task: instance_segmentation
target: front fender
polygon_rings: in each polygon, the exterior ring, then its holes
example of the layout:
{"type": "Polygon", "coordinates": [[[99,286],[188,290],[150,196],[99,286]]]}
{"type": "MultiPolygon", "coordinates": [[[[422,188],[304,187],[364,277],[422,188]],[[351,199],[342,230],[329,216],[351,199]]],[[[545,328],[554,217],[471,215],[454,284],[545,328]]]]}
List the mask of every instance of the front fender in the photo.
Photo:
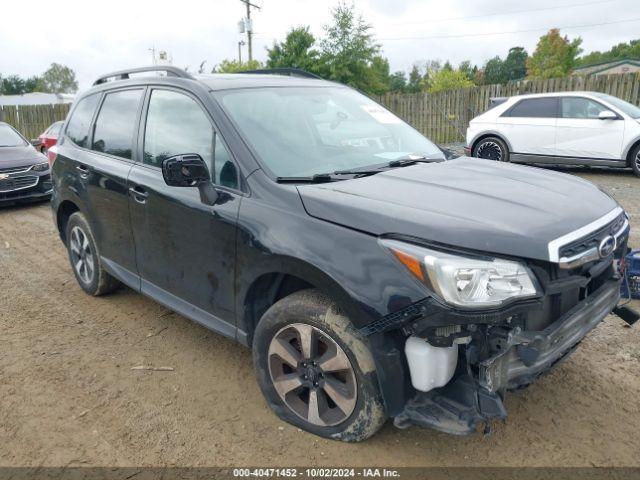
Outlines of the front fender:
{"type": "Polygon", "coordinates": [[[384,249],[378,242],[378,237],[308,216],[295,188],[283,196],[289,198],[285,205],[276,205],[249,197],[242,200],[239,215],[236,269],[237,289],[237,319],[242,319],[243,305],[248,286],[265,273],[283,273],[293,275],[324,291],[346,311],[354,325],[359,328],[426,297],[427,293],[384,249]]]}

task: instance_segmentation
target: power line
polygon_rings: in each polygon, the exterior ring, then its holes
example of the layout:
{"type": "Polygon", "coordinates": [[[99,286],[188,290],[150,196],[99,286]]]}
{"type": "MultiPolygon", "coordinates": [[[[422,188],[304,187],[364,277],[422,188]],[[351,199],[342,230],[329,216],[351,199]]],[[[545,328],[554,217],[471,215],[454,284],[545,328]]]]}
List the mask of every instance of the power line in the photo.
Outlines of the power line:
{"type": "MultiPolygon", "coordinates": [[[[600,4],[616,2],[621,0],[598,0],[590,2],[560,5],[548,7],[542,7],[533,9],[519,10],[504,12],[496,12],[485,14],[466,16],[448,17],[406,22],[389,23],[385,25],[393,26],[400,25],[414,25],[426,23],[444,22],[449,21],[473,19],[497,16],[502,16],[519,14],[524,13],[533,13],[543,11],[559,10],[560,9],[590,6],[600,4]]],[[[272,35],[280,35],[286,32],[257,32],[253,34],[259,36],[272,35]]],[[[428,37],[431,38],[448,38],[446,37],[428,37]]],[[[512,33],[521,33],[519,31],[512,33]]],[[[538,31],[536,30],[530,30],[528,31],[538,31]]]]}
{"type": "MultiPolygon", "coordinates": [[[[469,37],[490,36],[543,31],[550,30],[546,27],[544,28],[535,28],[531,29],[496,32],[471,33],[450,35],[436,35],[413,37],[397,37],[377,38],[377,40],[387,41],[404,40],[444,39],[469,37]]],[[[571,26],[553,27],[562,30],[580,28],[595,27],[616,24],[635,22],[640,21],[640,18],[629,19],[609,22],[604,22],[592,24],[575,25],[571,26]]]]}
{"type": "Polygon", "coordinates": [[[600,0],[584,3],[579,3],[536,8],[534,9],[519,10],[504,12],[499,12],[467,16],[450,17],[406,22],[390,23],[387,25],[405,25],[440,22],[459,20],[473,19],[496,16],[500,16],[524,13],[530,13],[568,8],[581,7],[613,2],[618,0],[600,0]]]}

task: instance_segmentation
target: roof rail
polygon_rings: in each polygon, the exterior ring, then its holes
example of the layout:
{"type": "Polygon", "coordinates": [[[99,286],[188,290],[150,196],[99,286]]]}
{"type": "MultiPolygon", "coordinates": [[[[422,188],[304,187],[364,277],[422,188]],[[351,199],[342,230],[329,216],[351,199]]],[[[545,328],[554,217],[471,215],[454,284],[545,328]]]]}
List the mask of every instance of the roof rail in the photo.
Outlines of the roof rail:
{"type": "Polygon", "coordinates": [[[320,76],[304,70],[296,68],[274,68],[270,69],[260,69],[238,72],[245,74],[269,74],[284,75],[301,77],[305,78],[322,79],[320,76]]]}
{"type": "Polygon", "coordinates": [[[193,79],[195,78],[184,70],[173,66],[150,66],[148,67],[143,67],[135,68],[113,72],[99,77],[93,84],[94,86],[106,83],[108,79],[113,78],[117,80],[125,80],[130,78],[130,74],[133,74],[149,72],[166,72],[168,76],[183,78],[193,79]]]}

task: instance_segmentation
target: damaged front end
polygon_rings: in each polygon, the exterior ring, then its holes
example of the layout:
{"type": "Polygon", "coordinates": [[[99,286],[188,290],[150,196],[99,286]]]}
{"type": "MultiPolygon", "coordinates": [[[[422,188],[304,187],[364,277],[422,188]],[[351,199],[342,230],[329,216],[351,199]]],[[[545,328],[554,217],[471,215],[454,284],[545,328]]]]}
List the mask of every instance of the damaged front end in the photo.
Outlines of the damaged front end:
{"type": "MultiPolygon", "coordinates": [[[[405,357],[413,388],[402,409],[395,415],[394,424],[402,429],[412,425],[427,426],[447,433],[463,435],[475,432],[480,424],[488,428],[491,419],[505,419],[507,415],[503,402],[507,391],[525,387],[569,355],[586,335],[614,310],[620,298],[620,276],[612,257],[572,269],[562,269],[556,264],[541,262],[528,265],[539,280],[542,294],[536,298],[527,299],[503,308],[473,312],[453,308],[431,297],[410,306],[365,329],[363,334],[374,335],[395,330],[405,338],[405,357]]],[[[627,250],[624,242],[616,256],[627,250]]]]}

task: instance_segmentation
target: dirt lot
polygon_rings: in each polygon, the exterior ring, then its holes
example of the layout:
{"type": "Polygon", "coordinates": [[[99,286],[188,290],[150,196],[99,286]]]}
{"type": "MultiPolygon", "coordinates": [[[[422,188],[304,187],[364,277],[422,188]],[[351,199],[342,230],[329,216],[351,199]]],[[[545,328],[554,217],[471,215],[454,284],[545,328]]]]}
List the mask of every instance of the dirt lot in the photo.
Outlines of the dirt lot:
{"type": "MultiPolygon", "coordinates": [[[[541,466],[640,465],[640,403],[640,326],[625,328],[621,320],[610,316],[585,341],[569,360],[524,392],[507,396],[508,421],[496,425],[492,435],[460,438],[418,428],[401,431],[389,424],[374,438],[362,444],[345,444],[322,440],[279,421],[268,409],[254,380],[249,351],[169,311],[126,288],[104,298],[89,298],[76,284],[52,222],[48,204],[0,208],[0,465],[208,466],[285,465],[417,466],[438,465],[522,465],[541,466]],[[133,371],[136,365],[170,366],[174,371],[133,371]]],[[[640,224],[640,180],[625,172],[574,170],[578,174],[601,185],[626,207],[634,224],[640,224]]],[[[640,235],[635,233],[630,244],[640,248],[640,235]]]]}

